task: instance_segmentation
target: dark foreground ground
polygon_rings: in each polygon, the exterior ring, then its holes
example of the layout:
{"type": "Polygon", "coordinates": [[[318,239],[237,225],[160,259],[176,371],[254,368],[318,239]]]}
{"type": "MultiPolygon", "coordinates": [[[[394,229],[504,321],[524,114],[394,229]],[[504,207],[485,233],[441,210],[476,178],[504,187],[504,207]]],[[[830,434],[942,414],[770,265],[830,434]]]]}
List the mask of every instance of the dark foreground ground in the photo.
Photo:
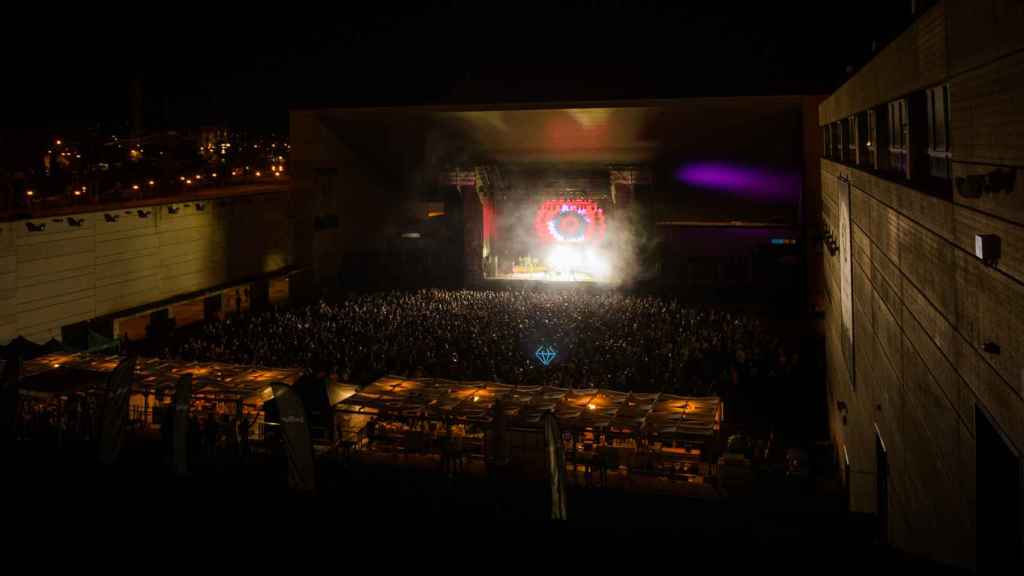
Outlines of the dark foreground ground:
{"type": "Polygon", "coordinates": [[[452,479],[437,471],[385,463],[322,461],[318,471],[318,493],[312,497],[289,494],[281,467],[265,459],[201,467],[189,478],[176,480],[150,450],[128,449],[121,464],[104,468],[86,456],[37,450],[24,443],[7,452],[13,465],[4,474],[9,505],[5,506],[6,525],[16,528],[5,539],[59,551],[68,545],[138,550],[228,552],[250,559],[278,557],[286,550],[319,555],[331,550],[335,562],[344,562],[347,553],[375,551],[379,560],[410,561],[401,550],[423,548],[459,564],[467,553],[521,560],[555,554],[589,563],[622,562],[644,571],[712,565],[719,574],[750,568],[788,573],[888,573],[903,569],[928,574],[953,572],[872,543],[869,526],[842,513],[840,501],[818,482],[802,492],[768,481],[759,481],[748,496],[708,500],[663,493],[572,485],[567,492],[569,522],[550,522],[547,483],[515,476],[501,480],[482,474],[465,474],[452,479]]]}

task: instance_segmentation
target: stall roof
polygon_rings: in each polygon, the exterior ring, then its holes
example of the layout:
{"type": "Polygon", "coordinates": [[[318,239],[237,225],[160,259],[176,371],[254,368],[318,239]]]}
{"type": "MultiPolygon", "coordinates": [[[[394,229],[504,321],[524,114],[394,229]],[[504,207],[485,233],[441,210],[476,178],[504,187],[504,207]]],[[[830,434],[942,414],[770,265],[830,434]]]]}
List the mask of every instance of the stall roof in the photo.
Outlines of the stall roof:
{"type": "Polygon", "coordinates": [[[661,435],[710,436],[719,428],[721,417],[721,400],[716,397],[689,397],[660,393],[651,394],[629,393],[605,389],[569,389],[544,386],[515,386],[491,382],[461,382],[438,379],[412,379],[390,376],[378,380],[341,402],[340,409],[356,412],[384,413],[404,416],[436,419],[449,418],[460,421],[489,422],[492,418],[495,402],[500,399],[511,424],[523,427],[540,427],[542,414],[552,410],[563,428],[574,429],[589,427],[611,428],[629,432],[647,431],[661,435]]]}
{"type": "MultiPolygon", "coordinates": [[[[172,392],[176,382],[181,375],[189,372],[193,377],[193,387],[195,392],[242,398],[260,394],[274,381],[292,386],[302,374],[301,369],[267,368],[216,362],[195,362],[146,358],[138,358],[132,388],[139,390],[165,389],[172,392]]],[[[55,353],[24,362],[22,374],[28,388],[32,388],[32,379],[51,381],[64,375],[95,376],[105,376],[114,370],[123,357],[115,355],[99,355],[84,353],[55,353]]]]}

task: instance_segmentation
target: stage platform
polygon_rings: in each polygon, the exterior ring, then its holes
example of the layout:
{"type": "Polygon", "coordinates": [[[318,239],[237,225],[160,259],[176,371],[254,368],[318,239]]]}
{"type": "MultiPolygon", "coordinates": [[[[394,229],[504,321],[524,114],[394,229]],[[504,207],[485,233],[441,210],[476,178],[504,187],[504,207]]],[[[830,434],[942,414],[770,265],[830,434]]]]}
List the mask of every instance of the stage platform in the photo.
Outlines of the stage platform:
{"type": "Polygon", "coordinates": [[[500,274],[487,277],[486,280],[519,281],[542,282],[555,283],[608,283],[596,279],[592,276],[584,272],[559,274],[546,272],[515,272],[508,274],[500,274]]]}
{"type": "Polygon", "coordinates": [[[569,280],[548,280],[541,278],[533,278],[522,275],[500,275],[484,278],[475,286],[478,288],[500,290],[506,289],[525,290],[568,290],[579,289],[596,291],[613,289],[619,287],[617,284],[586,279],[573,281],[569,280]]]}

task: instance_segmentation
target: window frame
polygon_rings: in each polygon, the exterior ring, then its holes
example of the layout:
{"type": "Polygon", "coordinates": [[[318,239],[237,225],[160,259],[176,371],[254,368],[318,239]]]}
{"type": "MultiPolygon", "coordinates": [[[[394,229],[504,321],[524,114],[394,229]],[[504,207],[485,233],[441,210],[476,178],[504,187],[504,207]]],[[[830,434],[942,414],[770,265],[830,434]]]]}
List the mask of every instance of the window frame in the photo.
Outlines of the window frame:
{"type": "Polygon", "coordinates": [[[887,104],[888,110],[888,124],[889,130],[888,155],[889,165],[893,171],[905,179],[910,179],[909,153],[910,149],[910,129],[909,106],[907,97],[891,101],[887,104]]]}
{"type": "Polygon", "coordinates": [[[844,133],[841,120],[833,123],[834,136],[833,143],[836,154],[836,160],[841,162],[845,161],[846,152],[845,151],[844,133]]]}
{"type": "Polygon", "coordinates": [[[865,120],[866,124],[865,131],[866,136],[865,143],[865,148],[868,159],[868,164],[875,169],[879,168],[877,151],[878,141],[877,132],[878,114],[875,109],[870,109],[865,112],[865,120]]]}
{"type": "Polygon", "coordinates": [[[850,163],[857,164],[859,159],[857,152],[857,148],[858,144],[857,139],[857,121],[855,115],[852,115],[843,120],[847,131],[846,145],[847,149],[848,159],[850,163]]]}
{"type": "Polygon", "coordinates": [[[949,102],[949,84],[942,84],[925,90],[927,110],[928,132],[928,139],[927,154],[929,158],[929,176],[946,180],[951,179],[950,117],[949,102]],[[941,133],[941,143],[939,137],[941,133]]]}

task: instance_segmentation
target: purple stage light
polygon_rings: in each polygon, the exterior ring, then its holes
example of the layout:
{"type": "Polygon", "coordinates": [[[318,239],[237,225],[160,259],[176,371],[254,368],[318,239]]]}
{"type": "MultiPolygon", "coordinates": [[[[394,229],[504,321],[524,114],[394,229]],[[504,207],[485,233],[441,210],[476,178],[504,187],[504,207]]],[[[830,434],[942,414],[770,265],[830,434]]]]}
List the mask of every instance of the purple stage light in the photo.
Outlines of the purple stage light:
{"type": "Polygon", "coordinates": [[[769,200],[783,200],[795,197],[799,194],[801,182],[800,176],[791,172],[773,169],[742,166],[724,163],[694,163],[681,166],[675,173],[676,180],[690,186],[731,192],[744,197],[769,200]]]}

